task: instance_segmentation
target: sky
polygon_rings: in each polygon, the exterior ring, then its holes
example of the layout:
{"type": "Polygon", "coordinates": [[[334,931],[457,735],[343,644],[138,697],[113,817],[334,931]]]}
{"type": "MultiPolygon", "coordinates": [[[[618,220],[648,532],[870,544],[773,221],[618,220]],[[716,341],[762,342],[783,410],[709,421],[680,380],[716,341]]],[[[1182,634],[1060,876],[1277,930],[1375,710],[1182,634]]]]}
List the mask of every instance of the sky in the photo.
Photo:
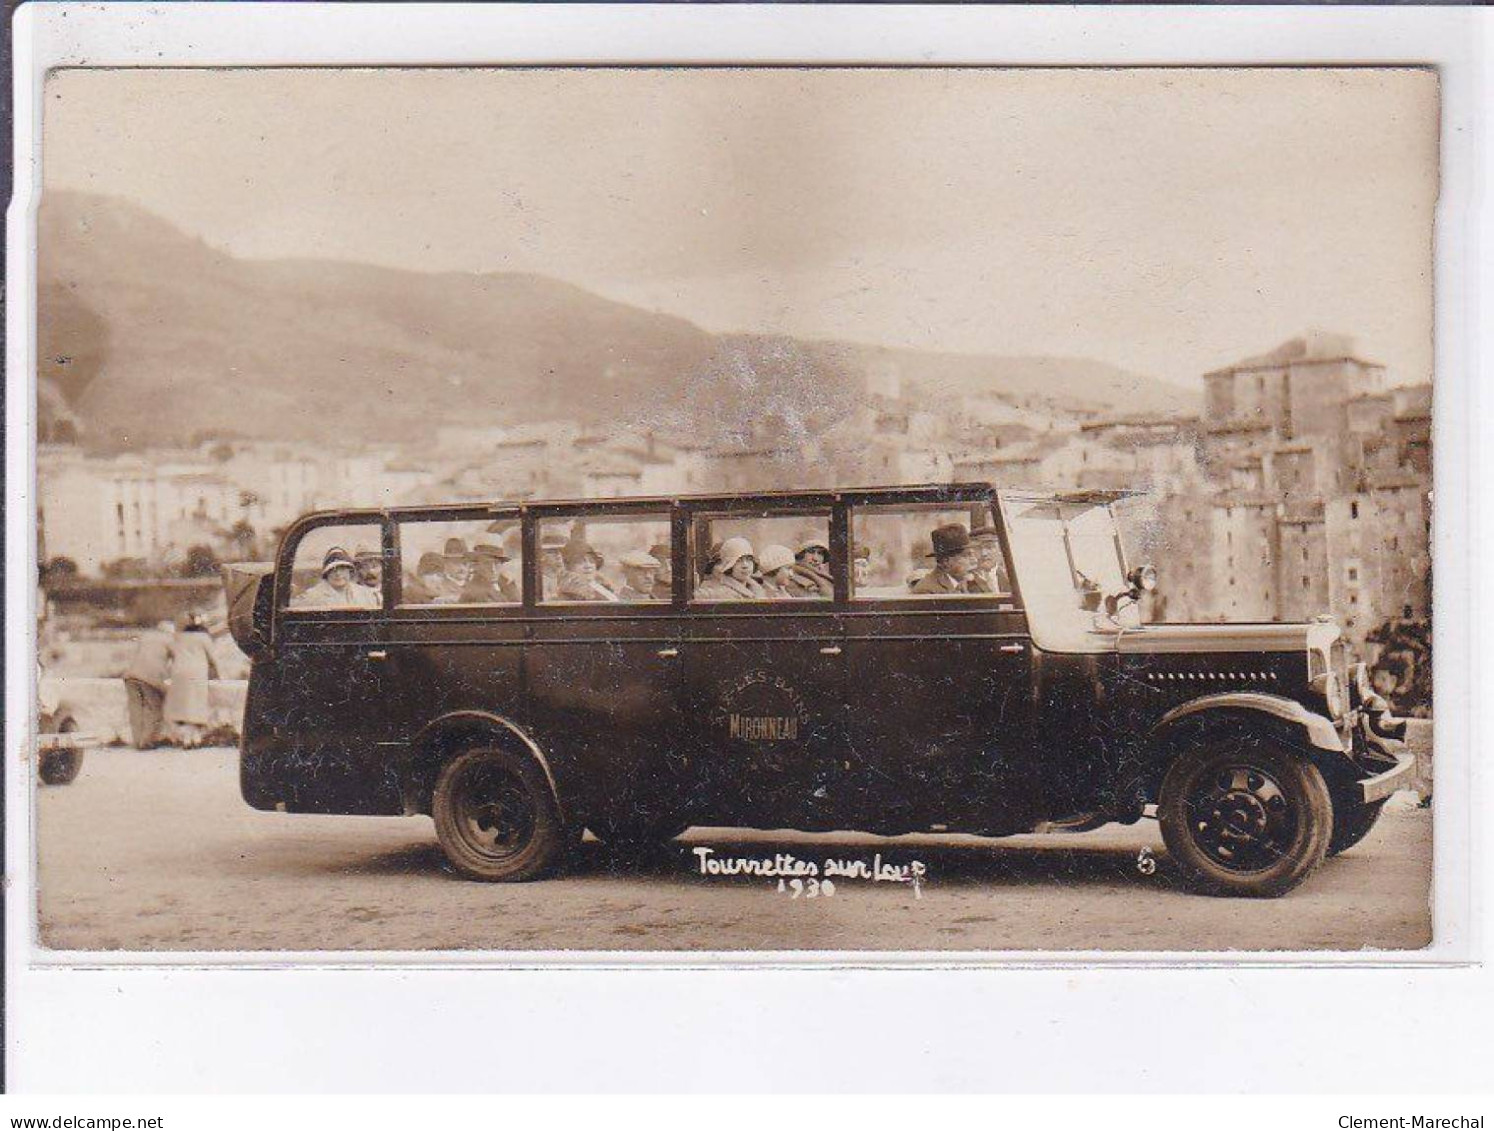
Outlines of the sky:
{"type": "Polygon", "coordinates": [[[1431,72],[1408,70],[801,70],[346,70],[61,70],[48,79],[43,139],[44,186],[109,193],[135,202],[236,256],[346,259],[430,271],[524,271],[554,276],[618,300],[681,315],[710,330],[776,332],[954,352],[1085,356],[1196,388],[1200,375],[1313,328],[1355,335],[1361,354],[1387,364],[1396,383],[1431,379],[1431,230],[1437,189],[1437,86],[1431,72]]]}

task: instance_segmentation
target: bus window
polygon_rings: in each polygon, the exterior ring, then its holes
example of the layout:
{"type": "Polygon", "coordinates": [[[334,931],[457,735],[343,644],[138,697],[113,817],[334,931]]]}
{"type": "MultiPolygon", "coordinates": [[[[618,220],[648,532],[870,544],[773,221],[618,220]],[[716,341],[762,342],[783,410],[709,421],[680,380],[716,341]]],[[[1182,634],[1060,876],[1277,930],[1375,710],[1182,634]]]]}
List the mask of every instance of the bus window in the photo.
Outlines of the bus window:
{"type": "Polygon", "coordinates": [[[808,599],[833,600],[829,514],[809,512],[790,515],[750,515],[704,514],[695,516],[692,536],[694,579],[693,602],[808,599]]]}
{"type": "Polygon", "coordinates": [[[1010,575],[988,504],[976,503],[959,506],[945,504],[857,506],[852,513],[853,560],[852,599],[877,600],[930,597],[993,596],[1011,600],[1010,575]]]}
{"type": "Polygon", "coordinates": [[[670,521],[667,512],[634,515],[611,515],[542,519],[538,529],[541,602],[547,604],[596,603],[620,604],[667,603],[671,598],[671,554],[670,521]]]}
{"type": "Polygon", "coordinates": [[[401,566],[400,607],[463,606],[517,606],[522,600],[522,538],[518,517],[494,519],[485,517],[454,520],[409,520],[398,523],[401,566]]]}
{"type": "Polygon", "coordinates": [[[318,525],[305,533],[295,547],[287,608],[294,611],[378,609],[382,607],[382,532],[379,523],[318,525]]]}

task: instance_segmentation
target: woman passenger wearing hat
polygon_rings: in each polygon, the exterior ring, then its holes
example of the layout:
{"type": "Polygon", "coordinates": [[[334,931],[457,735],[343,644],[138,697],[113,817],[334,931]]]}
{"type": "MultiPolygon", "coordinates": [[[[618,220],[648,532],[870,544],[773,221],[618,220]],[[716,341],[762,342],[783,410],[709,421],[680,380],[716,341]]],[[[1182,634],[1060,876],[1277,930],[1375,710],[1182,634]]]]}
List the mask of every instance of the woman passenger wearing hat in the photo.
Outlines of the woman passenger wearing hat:
{"type": "Polygon", "coordinates": [[[802,599],[813,595],[794,583],[793,578],[795,559],[793,552],[783,545],[771,544],[763,548],[760,561],[761,583],[768,600],[802,599]]]}
{"type": "Polygon", "coordinates": [[[795,563],[790,582],[798,591],[797,596],[833,598],[833,584],[829,569],[830,553],[828,546],[822,541],[812,538],[803,542],[795,555],[795,563]]]}
{"type": "Polygon", "coordinates": [[[356,583],[356,562],[342,547],[334,547],[326,553],[321,572],[321,579],[297,598],[295,605],[299,608],[346,609],[379,607],[380,599],[378,591],[356,583]]]}
{"type": "Polygon", "coordinates": [[[561,574],[559,582],[559,595],[562,600],[594,602],[617,602],[619,598],[598,574],[605,560],[601,554],[584,542],[573,541],[567,544],[562,556],[565,571],[561,574]]]}
{"type": "Polygon", "coordinates": [[[753,548],[747,539],[739,537],[727,538],[712,556],[712,563],[709,572],[696,589],[695,596],[698,601],[732,601],[764,599],[767,595],[760,583],[755,580],[756,564],[753,548]]]}
{"type": "Polygon", "coordinates": [[[935,528],[931,533],[935,567],[913,587],[912,592],[918,595],[954,595],[970,592],[966,585],[977,564],[977,556],[966,528],[962,524],[954,523],[935,528]]]}

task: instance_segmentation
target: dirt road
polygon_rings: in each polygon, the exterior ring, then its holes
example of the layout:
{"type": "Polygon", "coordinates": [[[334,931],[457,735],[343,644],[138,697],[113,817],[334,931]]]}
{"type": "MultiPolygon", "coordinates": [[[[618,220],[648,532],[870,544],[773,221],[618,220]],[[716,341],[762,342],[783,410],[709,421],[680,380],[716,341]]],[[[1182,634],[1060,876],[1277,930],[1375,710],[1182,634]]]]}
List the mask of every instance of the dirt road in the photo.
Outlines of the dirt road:
{"type": "Polygon", "coordinates": [[[234,750],[138,752],[111,748],[92,752],[74,785],[42,789],[37,805],[41,940],[55,949],[232,950],[290,949],[631,950],[1173,950],[1416,948],[1430,940],[1431,813],[1395,802],[1363,845],[1326,865],[1295,893],[1273,902],[1212,899],[1181,893],[1153,821],[1070,836],[1012,838],[828,836],[694,829],[657,865],[625,867],[610,862],[599,844],[587,843],[568,876],[525,886],[461,882],[444,868],[430,819],[295,816],[252,811],[238,797],[234,750]],[[794,856],[823,868],[825,858],[927,869],[922,884],[839,876],[833,895],[810,898],[757,876],[702,876],[698,848],[714,849],[712,858],[794,856]],[[1157,863],[1149,875],[1137,864],[1144,847],[1157,863]]]}

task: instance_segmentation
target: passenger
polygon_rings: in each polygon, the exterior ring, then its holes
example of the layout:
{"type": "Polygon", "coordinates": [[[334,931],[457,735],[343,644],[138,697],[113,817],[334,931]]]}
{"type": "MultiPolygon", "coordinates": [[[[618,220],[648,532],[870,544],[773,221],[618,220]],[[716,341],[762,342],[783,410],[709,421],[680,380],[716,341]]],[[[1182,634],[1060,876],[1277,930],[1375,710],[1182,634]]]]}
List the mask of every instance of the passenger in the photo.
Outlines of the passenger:
{"type": "Polygon", "coordinates": [[[782,545],[770,544],[762,549],[760,564],[763,588],[767,598],[772,600],[799,599],[812,596],[793,583],[792,577],[795,565],[795,556],[791,550],[782,545]]]}
{"type": "Polygon", "coordinates": [[[299,597],[295,607],[314,608],[377,608],[381,602],[375,591],[355,583],[356,565],[352,557],[342,547],[334,547],[325,554],[320,580],[299,597]]]}
{"type": "Polygon", "coordinates": [[[969,592],[967,582],[976,565],[977,558],[966,527],[956,522],[936,528],[931,535],[935,567],[913,587],[913,593],[920,595],[949,595],[969,592]]]}
{"type": "Polygon", "coordinates": [[[554,599],[559,592],[560,580],[565,571],[563,556],[569,542],[565,535],[552,527],[542,531],[540,546],[541,596],[547,599],[554,599]]]}
{"type": "Polygon", "coordinates": [[[830,554],[828,546],[822,541],[813,539],[803,542],[795,555],[796,562],[792,577],[793,583],[800,591],[800,596],[829,598],[833,596],[833,584],[829,570],[830,554]]]}
{"type": "Polygon", "coordinates": [[[764,600],[766,594],[761,584],[754,579],[756,564],[752,546],[744,537],[727,538],[713,554],[710,571],[695,592],[697,599],[704,601],[764,600]]]}
{"type": "Polygon", "coordinates": [[[852,559],[853,583],[853,591],[860,591],[869,585],[871,552],[870,547],[858,543],[854,548],[852,559]]]}
{"type": "Polygon", "coordinates": [[[514,603],[519,603],[522,599],[522,528],[515,524],[504,532],[501,549],[506,559],[497,568],[501,592],[511,595],[510,600],[514,603]]]}
{"type": "Polygon", "coordinates": [[[359,550],[354,556],[357,583],[376,592],[380,594],[382,587],[382,557],[377,551],[359,550]]]}
{"type": "Polygon", "coordinates": [[[594,602],[617,602],[619,598],[599,575],[599,569],[605,560],[601,554],[583,542],[572,542],[567,545],[563,555],[564,572],[560,577],[558,593],[563,600],[594,602]]]}
{"type": "Polygon", "coordinates": [[[1009,583],[1005,575],[1004,558],[1000,544],[998,532],[994,526],[984,525],[973,529],[970,536],[977,555],[977,563],[967,583],[967,591],[975,593],[1010,594],[1009,583]]]}
{"type": "Polygon", "coordinates": [[[672,565],[672,551],[669,543],[657,543],[649,548],[649,553],[660,565],[656,571],[653,592],[653,599],[668,601],[673,599],[672,565]]]}
{"type": "Polygon", "coordinates": [[[419,558],[415,578],[406,581],[402,597],[403,603],[411,605],[423,605],[437,603],[440,579],[444,569],[444,564],[441,555],[428,551],[419,558]]]}
{"type": "Polygon", "coordinates": [[[462,604],[493,604],[518,603],[518,596],[504,590],[498,568],[509,559],[497,546],[483,543],[473,547],[471,558],[471,575],[459,595],[458,602],[462,604]]]}
{"type": "Polygon", "coordinates": [[[470,555],[464,539],[453,537],[446,540],[442,553],[443,571],[437,582],[436,603],[456,603],[472,574],[470,555]]]}
{"type": "Polygon", "coordinates": [[[636,549],[625,554],[620,559],[626,581],[617,594],[621,600],[631,602],[656,601],[660,599],[656,594],[656,577],[663,564],[652,554],[636,549]]]}

